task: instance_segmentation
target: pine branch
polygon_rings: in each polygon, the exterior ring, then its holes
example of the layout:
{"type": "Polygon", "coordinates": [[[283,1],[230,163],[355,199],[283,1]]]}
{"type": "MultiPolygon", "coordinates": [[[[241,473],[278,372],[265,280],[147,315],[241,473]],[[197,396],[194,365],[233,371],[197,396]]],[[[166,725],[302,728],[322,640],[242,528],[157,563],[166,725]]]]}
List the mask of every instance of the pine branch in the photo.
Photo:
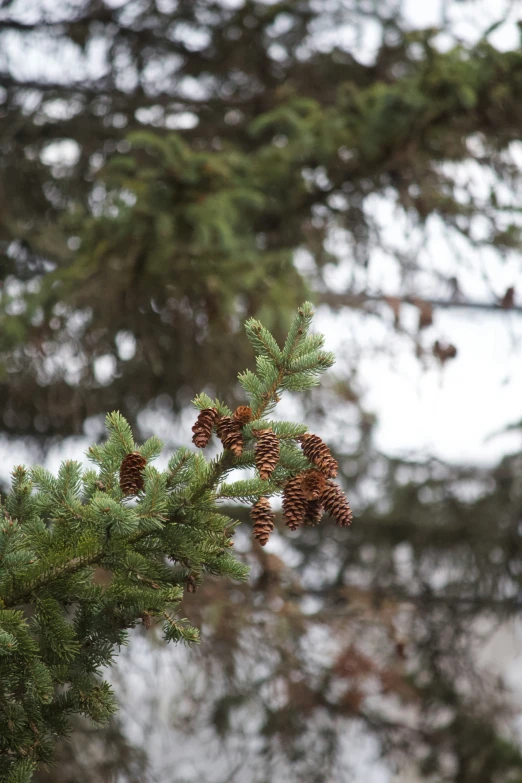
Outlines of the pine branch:
{"type": "MultiPolygon", "coordinates": [[[[68,714],[81,713],[96,722],[105,721],[116,708],[109,684],[96,678],[101,667],[114,664],[113,648],[126,643],[128,628],[160,619],[166,641],[196,643],[199,631],[171,614],[182,598],[188,575],[209,573],[237,580],[247,579],[249,569],[232,555],[230,536],[239,522],[223,512],[223,500],[255,504],[262,500],[266,518],[255,536],[266,545],[272,516],[267,498],[281,493],[290,478],[299,485],[309,462],[295,442],[307,431],[306,425],[263,419],[285,389],[305,390],[334,360],[322,347],[322,338],[307,335],[313,311],[307,302],[298,312],[283,351],[262,324],[249,320],[246,330],[256,353],[256,371],[241,376],[253,404],[233,413],[225,404],[200,394],[194,403],[200,411],[212,408],[207,435],[216,429],[223,439],[223,452],[211,460],[181,447],[162,472],[149,463],[160,454],[162,442],[154,436],[138,448],[128,423],[117,411],[106,416],[107,441],[90,447],[87,455],[96,467],[84,470],[78,462],[64,461],[56,477],[38,465],[29,472],[22,467],[14,469],[12,488],[0,510],[0,681],[7,692],[19,694],[23,709],[18,726],[13,722],[10,710],[0,699],[0,735],[10,754],[5,766],[0,755],[0,774],[13,775],[27,757],[33,762],[49,761],[54,737],[65,734],[68,714]],[[245,468],[256,469],[254,478],[225,481],[229,474],[245,468]],[[50,738],[45,748],[34,744],[32,726],[50,738]],[[103,586],[92,579],[96,568],[110,576],[103,586]],[[218,426],[226,424],[232,437],[227,440],[218,426]],[[32,724],[28,727],[25,715],[30,711],[32,724]],[[25,604],[30,605],[29,620],[25,616],[25,604]]],[[[326,446],[314,435],[312,459],[324,461],[326,446]]]]}

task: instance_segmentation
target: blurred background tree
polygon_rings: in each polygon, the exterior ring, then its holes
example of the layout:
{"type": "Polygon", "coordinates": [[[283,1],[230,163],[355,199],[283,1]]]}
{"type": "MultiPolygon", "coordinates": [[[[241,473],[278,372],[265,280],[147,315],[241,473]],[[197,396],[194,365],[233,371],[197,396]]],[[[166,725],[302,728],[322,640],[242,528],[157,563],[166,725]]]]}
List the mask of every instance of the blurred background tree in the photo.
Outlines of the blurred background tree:
{"type": "Polygon", "coordinates": [[[513,259],[520,250],[520,173],[517,156],[522,120],[522,50],[492,44],[498,25],[466,38],[452,22],[451,7],[476,12],[476,3],[449,3],[438,27],[413,27],[397,2],[291,0],[287,2],[180,0],[75,0],[65,3],[0,1],[0,254],[0,427],[6,448],[30,442],[35,460],[64,438],[101,435],[104,413],[117,407],[144,437],[153,429],[173,446],[188,442],[187,401],[203,387],[232,403],[243,400],[234,374],[251,356],[239,325],[254,314],[281,336],[297,303],[310,296],[351,343],[329,385],[307,398],[306,418],[337,438],[337,456],[358,515],[349,539],[324,526],[280,539],[265,553],[239,534],[236,545],[252,567],[252,581],[241,588],[208,582],[187,603],[186,614],[205,631],[198,653],[160,649],[154,638],[137,638],[123,657],[119,686],[123,713],[107,732],[80,725],[55,768],[39,780],[276,781],[354,780],[364,752],[375,758],[374,778],[471,783],[522,779],[516,717],[520,710],[479,654],[486,638],[520,612],[520,454],[507,456],[493,471],[480,465],[447,465],[434,458],[400,460],[379,453],[356,371],[362,354],[392,351],[400,339],[426,364],[459,361],[455,347],[432,329],[437,308],[477,306],[462,293],[471,276],[485,276],[490,290],[483,310],[516,310],[515,290],[495,287],[495,258],[513,259]],[[451,262],[430,256],[436,236],[451,262]],[[368,344],[376,319],[386,327],[368,344]],[[204,762],[197,750],[204,738],[209,752],[204,762]],[[417,318],[404,318],[406,305],[417,318]]]}

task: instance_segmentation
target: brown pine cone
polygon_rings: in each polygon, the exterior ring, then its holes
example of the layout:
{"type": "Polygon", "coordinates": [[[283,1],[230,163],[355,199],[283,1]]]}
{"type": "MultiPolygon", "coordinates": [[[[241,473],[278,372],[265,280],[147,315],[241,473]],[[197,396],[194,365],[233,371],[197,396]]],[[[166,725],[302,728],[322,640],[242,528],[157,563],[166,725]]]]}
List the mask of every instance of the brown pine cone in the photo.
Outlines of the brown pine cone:
{"type": "Polygon", "coordinates": [[[148,461],[138,452],[134,452],[126,455],[122,461],[120,468],[120,487],[124,496],[135,495],[144,488],[143,470],[148,461]]]}
{"type": "Polygon", "coordinates": [[[437,340],[434,344],[432,350],[435,357],[437,357],[441,364],[443,365],[450,359],[454,359],[457,355],[457,349],[455,345],[451,344],[442,344],[437,340]]]}
{"type": "Polygon", "coordinates": [[[219,412],[214,408],[209,408],[201,411],[199,414],[196,422],[192,428],[194,434],[192,438],[193,443],[199,448],[205,448],[209,443],[212,433],[213,428],[219,419],[219,412]]]}
{"type": "Polygon", "coordinates": [[[306,499],[312,501],[318,500],[321,496],[326,486],[326,480],[323,473],[320,471],[315,469],[311,469],[305,471],[302,475],[302,487],[303,493],[306,499]]]}
{"type": "Polygon", "coordinates": [[[338,465],[327,446],[323,442],[320,437],[314,434],[303,434],[299,439],[303,452],[307,458],[321,470],[327,478],[336,478],[338,470],[338,465]]]}
{"type": "Polygon", "coordinates": [[[287,481],[283,491],[283,514],[285,523],[291,530],[295,530],[303,523],[306,512],[307,502],[302,490],[302,483],[301,474],[287,481]]]}
{"type": "Polygon", "coordinates": [[[249,406],[238,406],[234,412],[233,416],[234,420],[238,422],[242,428],[244,426],[248,423],[251,422],[253,417],[252,410],[249,406]]]}
{"type": "Polygon", "coordinates": [[[321,497],[321,502],[326,510],[335,520],[338,525],[343,526],[347,526],[351,523],[353,516],[348,500],[339,486],[327,480],[325,489],[321,497]]]}
{"type": "Polygon", "coordinates": [[[270,534],[274,531],[274,516],[268,498],[262,497],[251,507],[251,517],[254,523],[253,530],[254,538],[258,540],[261,546],[265,546],[269,539],[270,534]]]}
{"type": "Polygon", "coordinates": [[[321,520],[324,511],[323,506],[320,500],[309,500],[307,503],[305,516],[304,521],[305,524],[314,526],[318,524],[321,520]]]}
{"type": "Polygon", "coordinates": [[[278,437],[270,430],[265,430],[260,433],[256,446],[255,455],[255,463],[261,479],[268,480],[277,465],[280,454],[280,446],[278,437]]]}
{"type": "Polygon", "coordinates": [[[192,594],[196,592],[197,590],[197,585],[195,577],[195,575],[191,574],[189,574],[186,578],[185,583],[187,592],[192,594]]]}
{"type": "Polygon", "coordinates": [[[217,429],[217,433],[222,442],[224,448],[231,451],[236,456],[241,456],[243,452],[243,437],[239,423],[232,418],[227,416],[225,416],[220,419],[217,429]]]}

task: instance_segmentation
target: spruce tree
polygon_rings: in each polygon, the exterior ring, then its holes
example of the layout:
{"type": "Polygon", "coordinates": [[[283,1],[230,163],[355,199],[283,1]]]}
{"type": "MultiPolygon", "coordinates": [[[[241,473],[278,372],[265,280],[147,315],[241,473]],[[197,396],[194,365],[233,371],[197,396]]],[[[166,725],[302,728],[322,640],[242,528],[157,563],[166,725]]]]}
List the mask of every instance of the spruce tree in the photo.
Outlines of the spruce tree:
{"type": "Polygon", "coordinates": [[[238,521],[222,511],[223,502],[238,501],[258,507],[312,467],[297,444],[307,427],[271,418],[282,392],[307,390],[317,384],[319,375],[333,364],[333,355],[323,349],[322,336],[308,334],[313,314],[310,303],[301,305],[282,348],[263,324],[251,318],[245,328],[256,355],[256,370],[239,374],[239,381],[248,398],[250,414],[244,406],[235,418],[225,404],[202,393],[193,401],[201,413],[195,430],[204,426],[210,438],[213,426],[227,419],[235,425],[242,449],[226,448],[212,460],[183,447],[172,455],[164,472],[151,465],[162,449],[161,441],[154,436],[138,447],[128,423],[117,411],[106,416],[107,441],[90,446],[87,455],[93,467],[85,470],[79,462],[65,461],[55,476],[40,466],[14,469],[11,489],[0,506],[0,777],[10,783],[26,783],[39,763],[52,761],[55,738],[67,735],[69,716],[79,713],[97,724],[106,722],[116,707],[111,687],[101,676],[102,668],[114,664],[117,650],[127,642],[129,630],[139,624],[161,623],[166,641],[198,642],[198,630],[174,614],[186,588],[192,592],[206,573],[243,581],[248,570],[232,553],[232,535],[238,521]],[[268,430],[277,441],[277,459],[267,478],[256,463],[256,444],[268,430]],[[255,471],[252,477],[233,480],[234,471],[249,468],[255,471]],[[202,425],[202,414],[213,410],[210,426],[202,425]]]}

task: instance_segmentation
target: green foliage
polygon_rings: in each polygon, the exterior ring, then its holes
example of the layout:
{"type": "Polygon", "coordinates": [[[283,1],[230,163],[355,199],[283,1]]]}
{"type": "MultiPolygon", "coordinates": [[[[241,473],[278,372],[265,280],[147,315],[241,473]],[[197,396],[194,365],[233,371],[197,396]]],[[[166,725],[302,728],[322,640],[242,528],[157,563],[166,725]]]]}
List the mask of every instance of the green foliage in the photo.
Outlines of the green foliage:
{"type": "MultiPolygon", "coordinates": [[[[302,425],[265,419],[285,388],[307,388],[307,383],[332,364],[333,358],[317,347],[321,341],[307,334],[314,311],[307,302],[299,310],[283,351],[274,338],[258,321],[248,320],[246,330],[257,354],[257,372],[239,376],[252,379],[250,401],[256,420],[244,429],[247,448],[240,458],[225,451],[212,461],[181,447],[170,459],[166,471],[158,471],[150,462],[161,452],[161,441],[154,436],[138,448],[127,420],[116,411],[106,416],[107,441],[89,447],[88,458],[97,467],[85,469],[79,462],[64,461],[56,477],[38,465],[28,472],[22,466],[14,469],[11,490],[0,506],[0,776],[2,780],[28,781],[38,762],[51,762],[55,737],[66,735],[68,718],[77,712],[99,725],[107,720],[116,708],[110,685],[102,679],[102,668],[113,664],[115,650],[128,642],[128,630],[139,624],[161,623],[166,641],[198,643],[199,631],[173,614],[182,599],[187,577],[205,572],[243,581],[249,570],[232,555],[230,536],[238,521],[220,511],[221,501],[251,502],[279,492],[284,482],[308,464],[292,440],[307,429],[302,425]],[[269,482],[257,478],[223,481],[233,469],[254,466],[254,425],[270,426],[283,440],[280,462],[269,482]],[[127,454],[137,451],[148,461],[143,471],[144,487],[133,500],[123,495],[119,482],[120,465],[127,454]]],[[[203,394],[194,400],[197,408],[216,406],[224,414],[229,408],[203,394]]]]}
{"type": "Polygon", "coordinates": [[[333,364],[334,360],[332,353],[320,351],[316,337],[307,335],[313,315],[312,305],[306,302],[299,310],[291,325],[283,350],[281,350],[272,336],[257,319],[250,319],[246,324],[247,335],[257,353],[256,363],[257,373],[248,370],[239,376],[240,383],[250,397],[254,419],[260,418],[263,414],[271,411],[278,400],[280,392],[284,390],[301,391],[308,389],[317,384],[317,376],[333,364]]]}
{"type": "MultiPolygon", "coordinates": [[[[450,238],[507,252],[521,247],[516,201],[508,196],[520,185],[520,172],[511,154],[521,132],[521,50],[499,51],[487,40],[440,48],[436,30],[411,31],[389,23],[374,64],[362,65],[348,51],[314,52],[309,31],[321,15],[336,27],[335,11],[318,10],[309,0],[293,4],[252,1],[231,11],[217,5],[207,20],[197,3],[185,3],[163,16],[151,0],[143,0],[143,29],[155,29],[154,44],[129,54],[137,73],[174,46],[167,33],[182,20],[210,42],[201,50],[183,50],[180,78],[160,79],[151,98],[146,91],[120,93],[118,63],[109,89],[78,108],[65,84],[42,89],[35,118],[24,105],[15,86],[6,96],[7,112],[24,131],[0,137],[6,163],[6,209],[0,221],[3,287],[0,302],[0,400],[8,432],[40,435],[76,432],[85,417],[118,406],[134,427],[137,413],[166,389],[176,410],[184,406],[188,389],[200,389],[208,367],[218,396],[230,387],[231,375],[216,335],[234,336],[241,318],[259,315],[279,338],[286,329],[288,313],[307,293],[307,284],[292,262],[296,251],[307,250],[316,298],[330,302],[323,268],[346,256],[346,248],[327,250],[324,242],[339,228],[353,250],[354,260],[363,264],[384,241],[371,199],[379,196],[396,205],[401,216],[418,227],[443,224],[450,238]],[[42,146],[62,136],[62,126],[46,114],[60,94],[70,108],[66,134],[78,144],[82,164],[60,172],[36,162],[42,146]],[[471,159],[492,187],[486,195],[463,183],[461,165],[471,159]],[[178,102],[198,120],[192,129],[170,131],[166,120],[178,102]],[[109,385],[96,380],[96,358],[111,355],[117,370],[109,385]],[[183,75],[202,79],[209,99],[189,98],[182,89],[183,75]],[[117,346],[122,332],[135,341],[135,361],[123,359],[117,346]],[[136,120],[151,99],[162,120],[136,120]],[[73,380],[67,362],[50,361],[68,350],[78,366],[73,380]],[[20,172],[29,170],[35,188],[19,184],[20,172]],[[254,88],[242,90],[237,85],[237,62],[244,80],[254,88]],[[269,51],[272,46],[287,52],[276,64],[269,51]],[[70,394],[71,386],[81,386],[88,394],[70,394]],[[195,367],[191,359],[197,349],[202,361],[195,367]],[[68,406],[48,402],[68,397],[68,406]]],[[[79,18],[54,27],[60,40],[75,26],[112,39],[115,29],[129,30],[122,10],[110,9],[97,24],[79,18]]],[[[262,359],[278,360],[277,347],[252,324],[247,333],[262,359]]],[[[360,307],[361,276],[357,275],[342,305],[360,307]]],[[[296,375],[285,382],[288,389],[314,386],[314,377],[296,375]]],[[[405,264],[404,248],[385,250],[400,267],[405,264]]],[[[255,393],[255,378],[244,376],[243,387],[255,393]]]]}

